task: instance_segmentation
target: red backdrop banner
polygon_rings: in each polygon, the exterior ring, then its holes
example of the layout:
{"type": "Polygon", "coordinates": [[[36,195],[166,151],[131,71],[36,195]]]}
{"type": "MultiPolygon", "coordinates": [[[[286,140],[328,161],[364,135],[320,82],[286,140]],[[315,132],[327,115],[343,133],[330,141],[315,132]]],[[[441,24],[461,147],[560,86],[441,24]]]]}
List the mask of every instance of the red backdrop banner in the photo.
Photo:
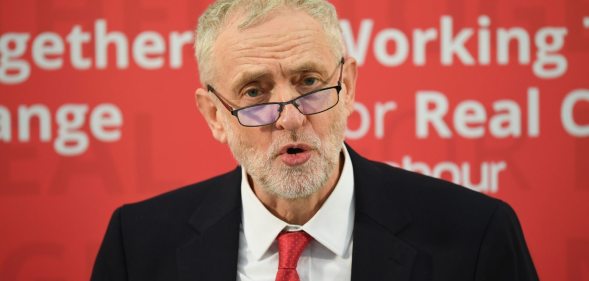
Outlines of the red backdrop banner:
{"type": "MultiPolygon", "coordinates": [[[[341,25],[348,52],[359,61],[357,100],[346,133],[347,141],[357,150],[370,158],[452,181],[511,203],[519,216],[541,280],[589,280],[589,166],[589,0],[468,1],[464,0],[430,1],[334,1],[341,19],[341,25]]],[[[215,142],[195,106],[194,91],[200,85],[192,48],[192,30],[198,17],[210,2],[191,0],[130,0],[122,1],[0,0],[0,226],[0,280],[87,280],[111,212],[122,204],[143,199],[232,169],[236,164],[226,147],[215,142]]]]}

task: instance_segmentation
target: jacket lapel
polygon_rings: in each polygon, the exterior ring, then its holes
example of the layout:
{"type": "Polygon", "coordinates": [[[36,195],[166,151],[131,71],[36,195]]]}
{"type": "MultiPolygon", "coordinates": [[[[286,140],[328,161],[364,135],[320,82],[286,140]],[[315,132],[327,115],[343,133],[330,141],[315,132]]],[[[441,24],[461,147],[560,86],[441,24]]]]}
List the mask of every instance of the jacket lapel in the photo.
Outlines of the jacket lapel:
{"type": "Polygon", "coordinates": [[[403,207],[402,196],[394,194],[394,184],[382,175],[381,167],[361,157],[349,147],[348,149],[354,168],[356,210],[354,230],[352,269],[352,281],[371,280],[388,280],[401,281],[410,280],[413,266],[417,253],[415,249],[400,239],[396,235],[411,223],[410,213],[403,207]]]}
{"type": "Polygon", "coordinates": [[[239,243],[239,232],[241,221],[241,195],[240,190],[241,172],[239,168],[229,174],[224,182],[212,188],[202,204],[194,213],[188,222],[194,231],[188,243],[177,249],[178,268],[179,280],[184,281],[232,281],[236,280],[239,243]]]}

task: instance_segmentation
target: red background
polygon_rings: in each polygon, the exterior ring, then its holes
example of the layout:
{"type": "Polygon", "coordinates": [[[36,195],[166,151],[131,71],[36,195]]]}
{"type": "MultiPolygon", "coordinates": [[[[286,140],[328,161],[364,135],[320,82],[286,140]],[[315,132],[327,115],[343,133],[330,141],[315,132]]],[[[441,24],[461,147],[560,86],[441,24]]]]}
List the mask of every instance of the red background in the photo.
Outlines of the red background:
{"type": "MultiPolygon", "coordinates": [[[[561,103],[571,91],[589,89],[589,29],[582,24],[589,15],[589,0],[468,1],[464,0],[432,1],[334,1],[340,16],[351,24],[355,41],[362,20],[369,19],[375,21],[368,43],[365,62],[359,68],[357,101],[367,107],[371,117],[370,129],[364,137],[347,141],[358,151],[369,158],[398,163],[406,155],[431,167],[445,161],[471,164],[473,181],[479,182],[481,162],[505,162],[508,168],[499,175],[499,189],[488,194],[509,202],[518,213],[541,280],[589,280],[589,225],[586,217],[589,213],[589,136],[573,136],[564,129],[560,119],[561,103]],[[412,42],[407,60],[399,66],[385,66],[376,59],[373,49],[376,33],[388,28],[400,29],[410,39],[414,29],[436,28],[439,34],[440,18],[445,14],[453,18],[455,32],[462,28],[473,28],[475,33],[465,46],[475,59],[475,65],[464,65],[456,56],[452,65],[440,64],[440,45],[438,39],[428,46],[425,66],[416,66],[412,61],[412,42]],[[493,115],[493,101],[511,99],[520,105],[522,117],[522,137],[499,138],[490,134],[487,127],[484,138],[469,139],[458,135],[452,126],[452,113],[458,102],[474,99],[484,105],[488,119],[493,115]],[[516,49],[512,48],[508,65],[498,65],[493,45],[489,65],[480,65],[477,60],[476,35],[479,15],[489,15],[492,37],[497,28],[523,27],[530,35],[530,63],[518,64],[516,49]],[[554,53],[563,54],[569,64],[563,76],[551,79],[539,78],[532,70],[537,48],[533,36],[540,29],[547,26],[568,28],[564,48],[554,53]],[[447,95],[450,113],[444,119],[452,131],[453,138],[441,138],[430,125],[430,137],[423,139],[416,137],[415,94],[424,90],[434,90],[447,95]],[[527,117],[526,93],[531,86],[540,91],[540,133],[537,138],[526,135],[527,117]],[[384,136],[375,136],[375,103],[396,102],[397,108],[384,116],[384,136]]],[[[152,30],[167,38],[170,32],[191,30],[209,1],[169,0],[134,0],[118,1],[0,0],[0,33],[23,32],[31,35],[24,58],[31,66],[30,78],[18,84],[0,83],[0,104],[11,113],[12,139],[0,143],[0,280],[87,280],[111,212],[123,203],[141,200],[180,186],[208,178],[233,168],[235,163],[227,148],[212,139],[204,121],[196,109],[193,94],[199,83],[191,46],[184,47],[182,67],[170,68],[168,49],[164,54],[164,66],[153,71],[138,67],[129,50],[129,68],[116,68],[114,47],[109,49],[108,65],[104,70],[95,68],[93,42],[83,48],[84,56],[92,59],[92,66],[86,70],[75,69],[69,59],[69,48],[65,47],[63,68],[45,71],[34,64],[31,52],[32,39],[44,32],[54,32],[65,38],[75,24],[93,34],[96,19],[106,19],[109,31],[120,31],[131,41],[141,32],[152,30]],[[52,147],[59,130],[54,115],[66,103],[88,104],[90,110],[102,103],[113,103],[123,112],[122,137],[117,142],[101,142],[90,136],[89,148],[79,156],[61,156],[52,147]],[[42,103],[50,110],[52,136],[49,142],[39,141],[38,121],[32,121],[31,141],[18,141],[18,107],[42,103]]],[[[589,101],[579,101],[574,109],[575,120],[579,125],[589,124],[589,101]]],[[[349,127],[354,131],[361,125],[360,114],[353,114],[349,127]]],[[[82,131],[89,134],[88,115],[82,131]]],[[[389,43],[387,51],[395,53],[395,44],[389,43]]]]}

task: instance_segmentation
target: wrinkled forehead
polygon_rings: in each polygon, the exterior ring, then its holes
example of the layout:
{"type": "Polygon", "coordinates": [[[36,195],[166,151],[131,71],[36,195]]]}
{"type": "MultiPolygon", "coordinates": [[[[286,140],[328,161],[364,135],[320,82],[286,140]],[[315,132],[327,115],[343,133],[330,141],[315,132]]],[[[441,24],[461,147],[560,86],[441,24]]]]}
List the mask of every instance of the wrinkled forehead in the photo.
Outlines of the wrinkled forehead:
{"type": "Polygon", "coordinates": [[[215,81],[229,82],[246,72],[278,72],[287,75],[299,69],[312,67],[324,71],[339,60],[333,51],[326,33],[319,22],[304,12],[293,8],[286,7],[271,12],[263,19],[252,25],[245,28],[240,27],[244,15],[237,13],[231,15],[221,29],[218,36],[213,45],[211,62],[214,69],[215,81]]]}

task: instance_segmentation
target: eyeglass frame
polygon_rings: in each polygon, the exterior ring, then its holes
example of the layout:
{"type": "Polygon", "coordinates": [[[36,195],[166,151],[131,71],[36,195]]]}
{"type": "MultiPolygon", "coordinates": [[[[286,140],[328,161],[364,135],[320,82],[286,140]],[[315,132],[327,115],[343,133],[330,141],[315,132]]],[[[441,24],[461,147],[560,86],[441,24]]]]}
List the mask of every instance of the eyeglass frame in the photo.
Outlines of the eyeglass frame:
{"type": "Polygon", "coordinates": [[[342,88],[341,84],[342,80],[343,72],[343,66],[345,62],[344,58],[342,57],[339,63],[340,65],[340,74],[338,80],[337,85],[313,90],[307,93],[301,95],[288,101],[280,102],[272,102],[260,103],[247,106],[239,108],[234,108],[225,101],[223,96],[218,93],[210,84],[207,84],[207,90],[217,97],[223,105],[231,114],[236,117],[240,125],[247,127],[260,127],[270,125],[276,123],[280,118],[281,114],[283,110],[286,105],[291,104],[302,114],[306,116],[311,115],[318,114],[326,111],[331,109],[336,106],[339,102],[339,94],[342,88]],[[273,122],[265,124],[259,125],[244,125],[241,121],[238,116],[239,111],[253,107],[267,105],[272,105],[277,104],[279,105],[277,118],[273,122]],[[323,110],[316,112],[307,114],[302,112],[301,111],[295,102],[300,99],[316,93],[322,91],[329,90],[331,89],[335,89],[337,98],[336,102],[331,106],[323,110]]]}

